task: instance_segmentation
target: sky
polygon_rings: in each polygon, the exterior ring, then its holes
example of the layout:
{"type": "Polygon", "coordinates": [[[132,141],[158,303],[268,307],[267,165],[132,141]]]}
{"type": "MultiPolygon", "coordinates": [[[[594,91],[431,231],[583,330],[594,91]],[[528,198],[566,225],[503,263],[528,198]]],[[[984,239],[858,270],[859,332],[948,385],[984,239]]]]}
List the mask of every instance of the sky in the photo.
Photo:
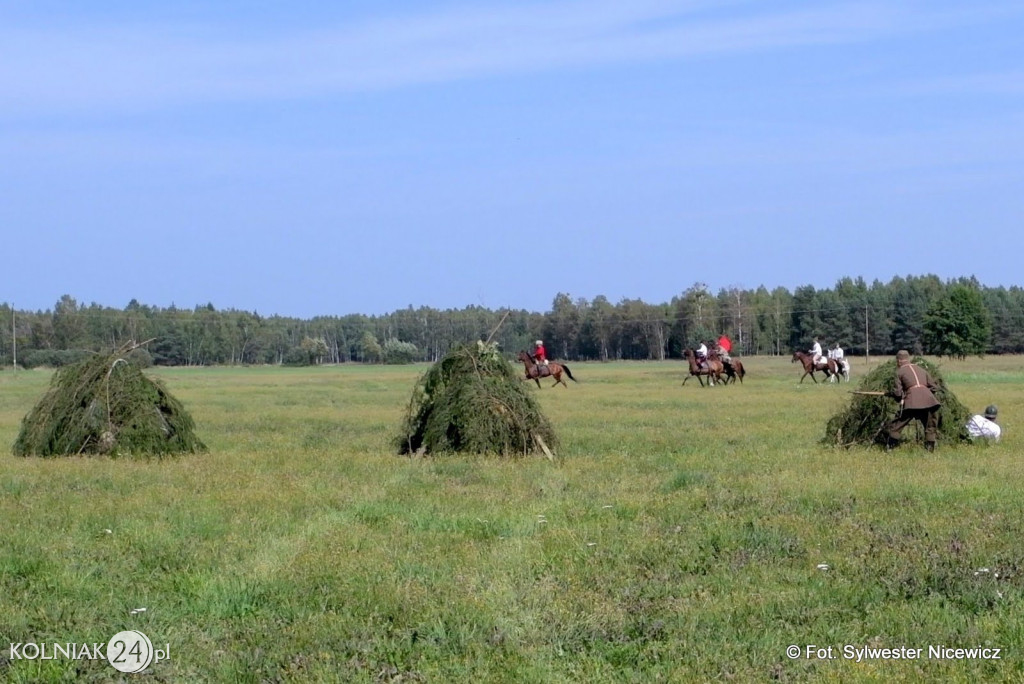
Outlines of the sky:
{"type": "Polygon", "coordinates": [[[381,314],[407,307],[550,310],[555,294],[662,303],[700,282],[719,288],[831,287],[846,275],[871,281],[909,275],[974,276],[986,286],[1023,285],[1019,266],[1024,240],[1024,3],[994,0],[779,1],[602,0],[393,2],[65,0],[0,1],[0,300],[28,310],[50,309],[62,295],[121,309],[132,299],[154,306],[206,305],[290,316],[381,314]]]}

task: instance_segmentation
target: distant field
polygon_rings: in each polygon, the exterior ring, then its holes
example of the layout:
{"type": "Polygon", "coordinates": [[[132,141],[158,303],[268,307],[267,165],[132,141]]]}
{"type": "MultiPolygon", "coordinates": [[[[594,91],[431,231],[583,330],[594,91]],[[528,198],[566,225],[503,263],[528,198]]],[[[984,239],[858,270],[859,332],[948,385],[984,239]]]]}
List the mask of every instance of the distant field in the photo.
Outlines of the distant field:
{"type": "Polygon", "coordinates": [[[866,365],[855,357],[853,384],[797,385],[801,371],[786,358],[748,358],[746,383],[722,388],[680,387],[686,368],[682,362],[569,364],[579,384],[535,391],[561,442],[555,463],[541,457],[509,461],[483,457],[402,458],[390,446],[414,381],[427,367],[228,368],[154,370],[191,412],[211,453],[165,461],[15,458],[9,455],[21,419],[47,387],[47,371],[0,371],[0,514],[0,681],[109,681],[119,674],[104,661],[12,659],[8,643],[104,643],[120,630],[138,629],[171,655],[145,670],[151,682],[394,682],[985,681],[1024,679],[1024,364],[1017,356],[940,362],[952,390],[971,409],[998,404],[1005,441],[990,447],[844,451],[819,447],[826,420],[847,401],[866,365]],[[923,649],[917,660],[848,659],[843,646],[923,649]],[[999,659],[929,658],[929,647],[1001,649],[999,659]],[[833,660],[805,657],[811,644],[832,651],[833,660]]]}

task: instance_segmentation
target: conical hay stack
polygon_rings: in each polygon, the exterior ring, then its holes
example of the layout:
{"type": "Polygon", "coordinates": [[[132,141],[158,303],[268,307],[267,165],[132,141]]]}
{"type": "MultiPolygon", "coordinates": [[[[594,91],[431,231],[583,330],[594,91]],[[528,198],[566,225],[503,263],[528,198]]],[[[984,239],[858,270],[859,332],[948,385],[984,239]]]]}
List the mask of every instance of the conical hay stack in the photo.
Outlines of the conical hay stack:
{"type": "MultiPolygon", "coordinates": [[[[887,425],[896,415],[899,409],[899,403],[890,397],[854,394],[847,406],[828,420],[823,444],[847,447],[857,445],[884,444],[887,438],[887,425]]],[[[948,387],[937,366],[920,357],[915,357],[912,363],[928,371],[939,389],[935,394],[941,403],[939,418],[939,441],[950,443],[966,438],[965,426],[970,417],[969,411],[948,387]]],[[[897,365],[895,360],[890,360],[878,366],[865,376],[860,383],[859,391],[889,393],[895,390],[897,365]]],[[[919,421],[914,421],[904,432],[905,440],[910,434],[923,433],[919,421]]],[[[924,434],[916,434],[917,439],[921,439],[924,434]]]]}
{"type": "Polygon", "coordinates": [[[78,363],[60,368],[51,380],[50,388],[36,406],[23,419],[20,433],[12,449],[17,456],[57,456],[82,454],[139,455],[165,455],[202,452],[207,448],[194,434],[194,423],[180,402],[168,393],[160,381],[147,377],[131,359],[132,345],[107,354],[98,354],[78,363]]]}
{"type": "Polygon", "coordinates": [[[516,370],[497,350],[496,346],[478,341],[476,345],[455,347],[420,379],[414,389],[397,446],[400,454],[459,452],[495,454],[503,456],[526,455],[539,450],[549,454],[556,442],[552,427],[516,370]]]}

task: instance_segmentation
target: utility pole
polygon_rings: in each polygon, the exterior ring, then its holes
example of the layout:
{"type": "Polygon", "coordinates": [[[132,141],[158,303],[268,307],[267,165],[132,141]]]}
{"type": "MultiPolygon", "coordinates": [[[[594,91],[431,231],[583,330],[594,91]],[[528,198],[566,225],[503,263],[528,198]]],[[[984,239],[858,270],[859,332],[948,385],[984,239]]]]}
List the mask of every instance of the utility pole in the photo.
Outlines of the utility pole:
{"type": "Polygon", "coordinates": [[[869,331],[868,312],[868,308],[866,305],[865,308],[865,360],[869,362],[869,331]]]}
{"type": "Polygon", "coordinates": [[[12,318],[12,370],[16,372],[17,368],[16,334],[16,315],[13,301],[11,304],[12,318]]]}

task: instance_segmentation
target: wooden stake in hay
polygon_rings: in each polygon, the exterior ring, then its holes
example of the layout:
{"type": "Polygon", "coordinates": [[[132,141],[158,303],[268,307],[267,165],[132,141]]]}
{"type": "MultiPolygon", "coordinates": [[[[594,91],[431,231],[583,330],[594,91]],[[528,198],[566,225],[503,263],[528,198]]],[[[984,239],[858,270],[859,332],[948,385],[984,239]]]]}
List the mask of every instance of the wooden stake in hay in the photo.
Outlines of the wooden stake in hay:
{"type": "MultiPolygon", "coordinates": [[[[888,395],[895,389],[897,364],[895,360],[891,360],[876,367],[862,379],[858,391],[866,394],[854,393],[848,405],[829,419],[822,443],[830,445],[848,447],[858,445],[886,444],[888,423],[896,416],[900,404],[888,395]]],[[[912,362],[927,371],[939,387],[936,395],[941,403],[939,418],[939,441],[949,443],[956,442],[966,438],[966,424],[971,414],[948,387],[937,366],[917,356],[912,362]]],[[[916,439],[923,440],[923,431],[919,422],[915,421],[903,431],[905,436],[916,432],[916,439]]]]}
{"type": "Polygon", "coordinates": [[[107,354],[97,354],[78,363],[60,368],[51,380],[49,391],[23,419],[20,432],[12,451],[17,456],[54,456],[84,454],[137,455],[165,455],[203,452],[207,447],[194,435],[194,423],[180,402],[168,393],[162,383],[146,376],[131,358],[136,345],[130,344],[107,354]]]}
{"type": "Polygon", "coordinates": [[[455,347],[423,376],[414,388],[398,443],[399,454],[416,454],[452,452],[487,453],[505,456],[526,455],[540,450],[550,457],[556,441],[553,429],[514,367],[499,353],[495,344],[479,342],[473,345],[455,347]]]}

